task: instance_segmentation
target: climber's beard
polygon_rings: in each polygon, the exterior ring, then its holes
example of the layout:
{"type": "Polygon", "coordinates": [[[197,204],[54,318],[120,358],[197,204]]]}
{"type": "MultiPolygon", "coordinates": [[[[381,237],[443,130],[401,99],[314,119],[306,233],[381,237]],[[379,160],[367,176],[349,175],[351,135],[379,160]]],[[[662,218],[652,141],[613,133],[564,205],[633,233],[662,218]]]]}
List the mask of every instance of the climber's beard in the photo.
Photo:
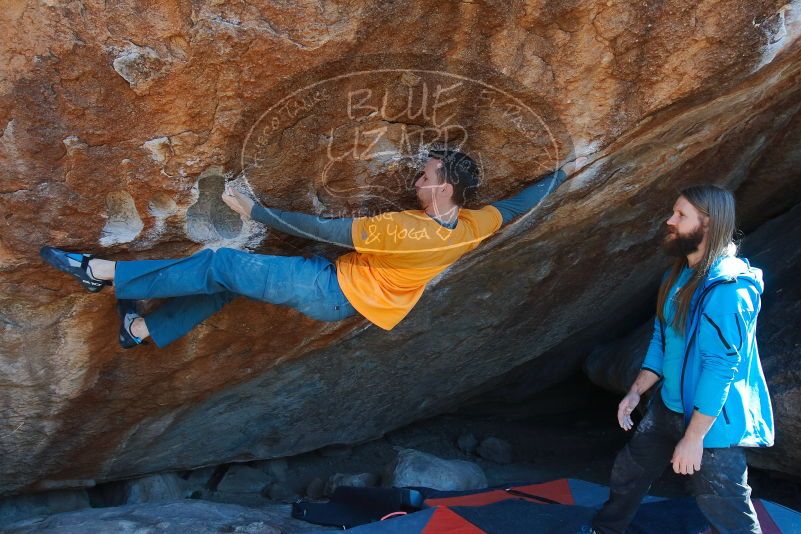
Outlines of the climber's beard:
{"type": "Polygon", "coordinates": [[[699,222],[695,229],[684,235],[671,227],[667,227],[665,233],[662,243],[662,248],[667,255],[673,257],[680,257],[687,256],[697,251],[699,246],[703,240],[705,233],[703,226],[699,222]]]}

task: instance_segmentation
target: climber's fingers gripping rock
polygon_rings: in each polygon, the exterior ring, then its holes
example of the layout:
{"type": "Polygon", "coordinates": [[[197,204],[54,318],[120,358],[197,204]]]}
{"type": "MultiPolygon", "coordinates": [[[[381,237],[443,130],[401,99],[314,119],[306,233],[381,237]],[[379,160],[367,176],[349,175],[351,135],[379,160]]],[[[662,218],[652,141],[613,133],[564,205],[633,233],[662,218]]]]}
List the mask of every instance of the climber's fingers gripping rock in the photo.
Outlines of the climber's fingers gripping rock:
{"type": "Polygon", "coordinates": [[[226,184],[222,197],[223,202],[236,212],[246,217],[250,217],[254,202],[253,200],[240,192],[233,189],[230,185],[226,184]]]}

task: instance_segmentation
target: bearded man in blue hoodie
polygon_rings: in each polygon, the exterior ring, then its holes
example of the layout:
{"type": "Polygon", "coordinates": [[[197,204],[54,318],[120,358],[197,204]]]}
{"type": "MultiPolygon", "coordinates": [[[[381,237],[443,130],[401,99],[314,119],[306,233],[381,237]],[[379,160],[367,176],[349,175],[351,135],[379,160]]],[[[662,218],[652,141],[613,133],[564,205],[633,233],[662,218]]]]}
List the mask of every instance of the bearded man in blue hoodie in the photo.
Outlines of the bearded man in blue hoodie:
{"type": "Polygon", "coordinates": [[[735,203],[732,193],[716,186],[706,185],[683,189],[666,224],[665,251],[678,259],[665,275],[659,290],[653,336],[637,379],[618,407],[618,422],[626,432],[634,426],[631,416],[645,392],[660,381],[662,388],[653,395],[646,414],[629,442],[616,458],[611,475],[609,499],[592,520],[593,531],[604,534],[625,532],[653,481],[671,464],[675,473],[689,476],[696,502],[715,532],[736,533],[760,533],[761,529],[751,500],[744,447],[770,447],[774,440],[773,417],[768,390],[758,354],[755,332],[763,286],[761,270],[750,266],[746,259],[736,257],[736,247],[732,241],[735,228],[735,203]]]}

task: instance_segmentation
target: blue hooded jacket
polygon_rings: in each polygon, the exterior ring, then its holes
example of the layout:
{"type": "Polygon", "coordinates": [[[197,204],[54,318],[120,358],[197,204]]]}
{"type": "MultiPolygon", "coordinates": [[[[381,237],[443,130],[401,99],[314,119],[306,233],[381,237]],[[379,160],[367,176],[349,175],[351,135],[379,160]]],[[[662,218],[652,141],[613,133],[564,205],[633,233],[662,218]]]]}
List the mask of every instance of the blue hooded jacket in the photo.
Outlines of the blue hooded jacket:
{"type": "MultiPolygon", "coordinates": [[[[685,349],[681,379],[681,393],[686,426],[690,421],[694,411],[717,418],[704,439],[704,448],[714,448],[735,446],[754,447],[772,447],[774,440],[773,414],[767,386],[759,357],[755,332],[764,287],[761,270],[750,266],[747,260],[731,256],[722,256],[715,261],[703,283],[699,283],[691,301],[685,333],[685,349]]],[[[664,325],[656,316],[653,335],[641,368],[657,373],[661,378],[664,352],[664,325]]]]}

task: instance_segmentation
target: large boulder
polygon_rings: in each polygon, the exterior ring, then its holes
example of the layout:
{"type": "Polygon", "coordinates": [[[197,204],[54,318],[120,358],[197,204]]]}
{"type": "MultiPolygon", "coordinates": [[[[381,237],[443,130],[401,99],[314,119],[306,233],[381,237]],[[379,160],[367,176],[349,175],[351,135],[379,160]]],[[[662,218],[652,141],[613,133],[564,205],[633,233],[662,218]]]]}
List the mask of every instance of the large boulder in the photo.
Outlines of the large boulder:
{"type": "Polygon", "coordinates": [[[221,1],[150,5],[120,1],[107,6],[18,0],[5,6],[0,25],[4,71],[0,84],[0,376],[0,495],[92,485],[101,481],[297,454],[331,444],[357,443],[451,408],[530,365],[533,388],[542,389],[577,371],[591,344],[614,338],[646,316],[663,261],[653,253],[661,223],[680,186],[707,180],[741,191],[742,213],[754,226],[801,201],[799,160],[801,44],[796,3],[705,0],[661,3],[584,0],[527,3],[339,2],[323,4],[221,1]],[[68,277],[45,267],[36,254],[45,243],[117,259],[173,257],[223,245],[271,254],[340,254],[342,249],[283,236],[235,216],[218,199],[226,178],[273,206],[326,215],[356,215],[414,206],[410,183],[423,146],[449,137],[478,158],[485,173],[478,204],[507,196],[566,159],[586,154],[590,163],[534,212],[507,227],[433,281],[409,317],[389,333],[358,317],[336,324],[318,323],[286,308],[239,299],[169,348],[119,349],[113,293],[87,294],[68,277]]]}

